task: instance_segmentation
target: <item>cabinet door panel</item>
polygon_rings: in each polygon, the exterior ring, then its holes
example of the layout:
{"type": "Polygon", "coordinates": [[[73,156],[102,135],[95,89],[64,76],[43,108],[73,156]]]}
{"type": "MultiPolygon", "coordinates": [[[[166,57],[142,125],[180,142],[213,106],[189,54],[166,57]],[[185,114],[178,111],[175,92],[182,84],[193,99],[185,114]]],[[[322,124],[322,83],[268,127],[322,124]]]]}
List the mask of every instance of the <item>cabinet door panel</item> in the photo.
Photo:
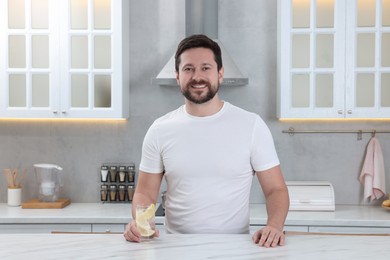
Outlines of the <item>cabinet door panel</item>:
{"type": "Polygon", "coordinates": [[[94,17],[94,28],[96,29],[107,30],[111,29],[111,13],[112,15],[111,8],[111,0],[95,0],[94,3],[94,13],[93,11],[94,17]]]}
{"type": "Polygon", "coordinates": [[[387,98],[381,95],[386,93],[382,83],[382,75],[390,72],[388,65],[390,62],[388,57],[389,43],[387,37],[390,28],[380,25],[387,19],[383,17],[388,11],[389,5],[389,1],[378,1],[361,0],[348,2],[349,17],[346,29],[347,37],[347,45],[346,60],[348,60],[346,68],[348,73],[346,84],[346,110],[350,112],[345,115],[350,118],[390,118],[390,108],[381,104],[386,102],[387,98]]]}
{"type": "Polygon", "coordinates": [[[0,118],[128,118],[129,85],[128,63],[129,53],[128,30],[122,28],[129,24],[129,1],[121,0],[28,0],[0,0],[0,41],[5,43],[0,45],[0,78],[0,118]]]}
{"type": "Polygon", "coordinates": [[[280,118],[339,118],[344,116],[345,61],[344,57],[345,25],[345,1],[326,0],[284,1],[279,0],[279,43],[280,47],[278,83],[279,87],[279,108],[278,113],[280,118]]]}
{"type": "MultiPolygon", "coordinates": [[[[8,1],[8,28],[13,29],[24,29],[25,27],[25,17],[24,13],[25,7],[25,0],[15,0],[11,1],[8,1]]],[[[6,10],[5,7],[4,10],[6,10]]]]}
{"type": "Polygon", "coordinates": [[[390,0],[382,0],[382,26],[390,26],[390,0]]]}
{"type": "Polygon", "coordinates": [[[48,0],[31,0],[31,27],[34,29],[48,29],[49,27],[49,20],[48,16],[49,10],[49,5],[48,0]]]}
{"type": "Polygon", "coordinates": [[[334,10],[335,10],[334,6],[335,6],[334,0],[317,0],[316,5],[316,16],[317,14],[316,20],[316,24],[317,28],[333,28],[334,26],[334,18],[335,14],[334,10]]]}
{"type": "Polygon", "coordinates": [[[390,0],[373,1],[366,0],[337,1],[333,0],[278,0],[279,37],[278,84],[278,118],[390,118],[390,109],[388,105],[387,89],[386,85],[387,79],[386,75],[390,73],[390,0]]]}
{"type": "Polygon", "coordinates": [[[8,62],[9,60],[8,66],[11,68],[26,68],[26,37],[23,35],[10,35],[8,38],[8,62]]]}
{"type": "Polygon", "coordinates": [[[125,228],[125,225],[123,224],[92,224],[92,232],[104,232],[108,233],[113,232],[124,232],[125,228]]]}
{"type": "MultiPolygon", "coordinates": [[[[286,225],[284,228],[285,231],[295,231],[304,232],[308,232],[308,226],[294,226],[286,225]]],[[[264,226],[260,225],[251,225],[250,228],[250,233],[253,234],[264,226]]]]}
{"type": "Polygon", "coordinates": [[[381,84],[381,106],[384,107],[390,107],[390,73],[384,73],[383,75],[382,73],[381,84]]]}
{"type": "Polygon", "coordinates": [[[309,226],[309,232],[339,233],[348,234],[389,234],[390,232],[390,228],[386,227],[359,227],[331,226],[309,226]]]}
{"type": "Polygon", "coordinates": [[[15,234],[16,233],[50,233],[54,231],[73,232],[91,232],[91,225],[89,224],[1,224],[0,227],[0,233],[4,234],[11,233],[15,234]]]}
{"type": "Polygon", "coordinates": [[[382,48],[381,53],[381,66],[384,67],[390,67],[390,32],[388,33],[383,33],[382,36],[382,40],[381,44],[382,48]]]}
{"type": "Polygon", "coordinates": [[[293,28],[309,28],[310,26],[310,21],[311,13],[310,15],[311,1],[309,0],[293,0],[292,3],[292,24],[293,28]]]}

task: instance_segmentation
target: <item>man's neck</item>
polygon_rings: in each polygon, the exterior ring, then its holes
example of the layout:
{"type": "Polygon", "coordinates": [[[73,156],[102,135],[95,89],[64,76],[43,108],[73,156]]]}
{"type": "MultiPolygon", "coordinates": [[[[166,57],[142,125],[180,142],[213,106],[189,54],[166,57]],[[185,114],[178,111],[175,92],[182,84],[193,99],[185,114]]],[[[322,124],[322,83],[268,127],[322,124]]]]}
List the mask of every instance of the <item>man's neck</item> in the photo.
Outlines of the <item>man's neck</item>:
{"type": "Polygon", "coordinates": [[[202,104],[198,104],[191,102],[186,99],[185,101],[185,105],[186,111],[187,113],[193,116],[202,117],[210,116],[217,113],[218,112],[222,109],[224,103],[223,101],[219,99],[218,95],[215,95],[214,98],[207,102],[202,104]]]}

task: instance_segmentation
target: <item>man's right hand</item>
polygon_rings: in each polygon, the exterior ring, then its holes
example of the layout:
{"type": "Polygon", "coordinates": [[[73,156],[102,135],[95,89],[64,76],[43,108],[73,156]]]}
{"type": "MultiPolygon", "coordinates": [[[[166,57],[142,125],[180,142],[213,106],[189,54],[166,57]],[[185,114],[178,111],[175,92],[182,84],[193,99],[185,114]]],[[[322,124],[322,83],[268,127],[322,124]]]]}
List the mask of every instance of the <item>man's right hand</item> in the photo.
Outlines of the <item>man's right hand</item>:
{"type": "MultiPolygon", "coordinates": [[[[133,220],[131,222],[127,224],[126,228],[123,234],[126,240],[130,242],[140,242],[141,240],[141,235],[139,231],[136,226],[136,222],[137,221],[133,220]]],[[[159,237],[159,232],[157,228],[156,227],[154,237],[159,237]]]]}

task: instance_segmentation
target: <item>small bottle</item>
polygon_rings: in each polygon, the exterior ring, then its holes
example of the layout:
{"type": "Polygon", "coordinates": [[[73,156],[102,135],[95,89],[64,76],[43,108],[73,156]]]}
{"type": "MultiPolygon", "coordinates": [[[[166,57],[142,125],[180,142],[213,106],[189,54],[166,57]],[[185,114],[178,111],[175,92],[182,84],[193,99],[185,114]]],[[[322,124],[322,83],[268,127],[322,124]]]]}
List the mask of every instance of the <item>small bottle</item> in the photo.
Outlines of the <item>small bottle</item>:
{"type": "Polygon", "coordinates": [[[108,166],[103,166],[105,165],[101,166],[101,172],[100,170],[101,176],[101,182],[107,182],[108,180],[108,166]]]}
{"type": "Polygon", "coordinates": [[[117,180],[117,167],[115,166],[110,166],[110,182],[116,182],[117,180]]]}
{"type": "Polygon", "coordinates": [[[126,186],[124,185],[119,185],[118,188],[119,197],[119,201],[125,201],[126,199],[126,186]]]}
{"type": "Polygon", "coordinates": [[[132,164],[131,165],[127,167],[128,173],[128,181],[130,182],[134,182],[135,180],[135,166],[136,165],[132,164]]]}
{"type": "Polygon", "coordinates": [[[126,167],[124,166],[119,166],[119,172],[118,174],[119,178],[119,182],[125,182],[126,180],[126,167]]]}
{"type": "Polygon", "coordinates": [[[100,190],[101,197],[101,201],[106,202],[104,201],[108,201],[108,186],[106,185],[101,185],[101,192],[100,190]]]}
{"type": "Polygon", "coordinates": [[[128,185],[127,188],[128,201],[132,201],[133,199],[135,188],[135,186],[133,185],[128,185]]]}
{"type": "Polygon", "coordinates": [[[116,201],[117,199],[117,185],[110,185],[109,187],[110,201],[116,201]]]}

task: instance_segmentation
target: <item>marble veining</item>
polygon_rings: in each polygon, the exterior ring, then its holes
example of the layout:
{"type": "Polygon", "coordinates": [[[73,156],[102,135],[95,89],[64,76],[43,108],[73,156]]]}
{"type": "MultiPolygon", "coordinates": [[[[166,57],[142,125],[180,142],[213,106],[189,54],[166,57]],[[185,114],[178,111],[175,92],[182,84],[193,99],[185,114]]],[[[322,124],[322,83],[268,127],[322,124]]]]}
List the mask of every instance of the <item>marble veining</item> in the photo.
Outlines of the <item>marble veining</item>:
{"type": "Polygon", "coordinates": [[[239,235],[230,234],[226,235],[205,235],[201,234],[195,235],[163,234],[159,237],[149,242],[137,243],[132,243],[125,241],[122,235],[118,234],[11,234],[7,235],[0,235],[0,259],[126,259],[204,259],[317,259],[377,259],[388,259],[390,255],[390,236],[358,236],[336,235],[307,235],[297,234],[287,235],[285,247],[267,248],[259,247],[253,243],[249,234],[239,235]]]}

